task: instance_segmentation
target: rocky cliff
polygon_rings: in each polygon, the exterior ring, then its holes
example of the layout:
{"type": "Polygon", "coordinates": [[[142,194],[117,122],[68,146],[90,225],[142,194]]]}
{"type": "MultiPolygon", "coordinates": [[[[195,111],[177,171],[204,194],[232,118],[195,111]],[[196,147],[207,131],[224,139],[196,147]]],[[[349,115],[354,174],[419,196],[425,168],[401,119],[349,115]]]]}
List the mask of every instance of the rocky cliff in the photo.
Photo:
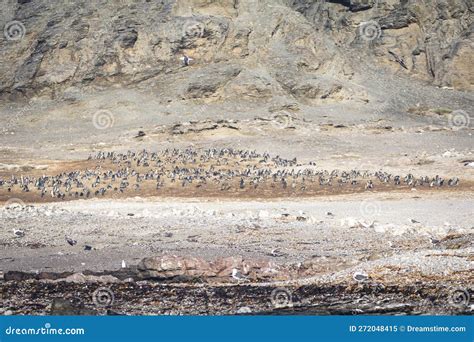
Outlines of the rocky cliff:
{"type": "Polygon", "coordinates": [[[21,95],[42,95],[63,98],[91,89],[138,86],[156,91],[164,102],[170,99],[213,101],[231,100],[262,101],[281,98],[309,104],[334,101],[369,101],[368,94],[378,84],[366,84],[364,88],[352,86],[353,80],[367,72],[369,67],[381,68],[388,75],[395,75],[462,90],[472,90],[474,83],[472,56],[474,45],[472,0],[430,0],[422,1],[400,0],[353,0],[327,1],[305,0],[145,0],[98,1],[6,0],[1,4],[0,23],[4,28],[0,43],[0,93],[3,98],[13,99],[21,95]],[[183,67],[180,57],[185,54],[193,58],[191,67],[183,67]]]}

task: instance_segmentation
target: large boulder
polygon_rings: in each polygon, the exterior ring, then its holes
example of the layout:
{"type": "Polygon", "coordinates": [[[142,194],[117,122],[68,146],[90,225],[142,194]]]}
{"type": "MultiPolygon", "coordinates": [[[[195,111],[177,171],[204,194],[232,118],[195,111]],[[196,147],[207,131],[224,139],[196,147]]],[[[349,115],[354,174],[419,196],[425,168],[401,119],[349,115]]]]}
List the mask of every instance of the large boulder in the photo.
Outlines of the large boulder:
{"type": "Polygon", "coordinates": [[[203,280],[211,278],[218,278],[224,280],[232,280],[232,273],[235,268],[242,274],[250,280],[257,280],[275,276],[278,273],[277,266],[270,262],[262,260],[246,260],[240,256],[235,256],[217,259],[210,262],[200,258],[192,257],[185,257],[173,255],[160,256],[144,258],[138,265],[138,276],[142,279],[148,279],[163,280],[177,278],[199,278],[203,280]]]}

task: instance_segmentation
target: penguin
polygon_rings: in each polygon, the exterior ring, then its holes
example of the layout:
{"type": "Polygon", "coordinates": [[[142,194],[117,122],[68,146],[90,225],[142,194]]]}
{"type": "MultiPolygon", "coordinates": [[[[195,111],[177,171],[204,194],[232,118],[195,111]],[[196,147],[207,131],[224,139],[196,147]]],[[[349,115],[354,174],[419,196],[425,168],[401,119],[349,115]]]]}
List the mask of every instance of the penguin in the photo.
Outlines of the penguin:
{"type": "Polygon", "coordinates": [[[191,61],[193,61],[193,59],[186,55],[183,55],[181,58],[182,61],[184,66],[187,67],[189,66],[191,61]]]}

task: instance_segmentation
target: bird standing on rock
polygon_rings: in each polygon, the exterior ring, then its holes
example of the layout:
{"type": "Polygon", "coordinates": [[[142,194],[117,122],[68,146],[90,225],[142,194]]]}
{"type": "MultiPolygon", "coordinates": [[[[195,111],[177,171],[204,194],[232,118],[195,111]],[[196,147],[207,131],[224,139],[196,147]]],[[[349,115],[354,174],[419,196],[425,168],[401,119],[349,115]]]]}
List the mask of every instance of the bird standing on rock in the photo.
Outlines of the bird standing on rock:
{"type": "Polygon", "coordinates": [[[239,281],[248,281],[248,277],[247,277],[241,273],[238,269],[234,268],[232,270],[232,278],[239,281]]]}

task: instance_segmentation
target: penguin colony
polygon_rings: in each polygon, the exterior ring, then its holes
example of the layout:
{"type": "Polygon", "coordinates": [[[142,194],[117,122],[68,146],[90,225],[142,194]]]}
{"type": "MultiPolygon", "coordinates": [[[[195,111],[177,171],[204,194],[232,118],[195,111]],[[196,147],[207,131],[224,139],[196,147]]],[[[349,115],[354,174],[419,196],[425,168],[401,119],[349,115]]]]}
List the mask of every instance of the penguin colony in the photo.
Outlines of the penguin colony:
{"type": "Polygon", "coordinates": [[[14,175],[5,179],[0,178],[0,193],[6,194],[16,192],[28,193],[33,192],[46,199],[50,197],[56,200],[102,197],[110,194],[138,196],[144,188],[156,195],[165,194],[166,189],[174,189],[175,193],[186,193],[190,188],[195,192],[209,190],[216,192],[255,193],[261,190],[268,194],[293,195],[315,194],[324,189],[328,192],[335,188],[339,189],[369,191],[378,187],[432,188],[453,187],[459,184],[459,178],[445,179],[437,175],[433,177],[424,176],[416,177],[412,174],[396,175],[381,171],[374,172],[355,170],[346,171],[336,170],[317,170],[316,163],[298,164],[296,158],[289,160],[278,156],[272,157],[267,153],[260,154],[255,151],[225,148],[204,150],[186,149],[168,149],[158,152],[143,150],[137,153],[130,151],[125,153],[111,152],[100,152],[89,156],[87,164],[95,163],[95,167],[63,173],[52,176],[44,175],[40,176],[14,175]]]}

